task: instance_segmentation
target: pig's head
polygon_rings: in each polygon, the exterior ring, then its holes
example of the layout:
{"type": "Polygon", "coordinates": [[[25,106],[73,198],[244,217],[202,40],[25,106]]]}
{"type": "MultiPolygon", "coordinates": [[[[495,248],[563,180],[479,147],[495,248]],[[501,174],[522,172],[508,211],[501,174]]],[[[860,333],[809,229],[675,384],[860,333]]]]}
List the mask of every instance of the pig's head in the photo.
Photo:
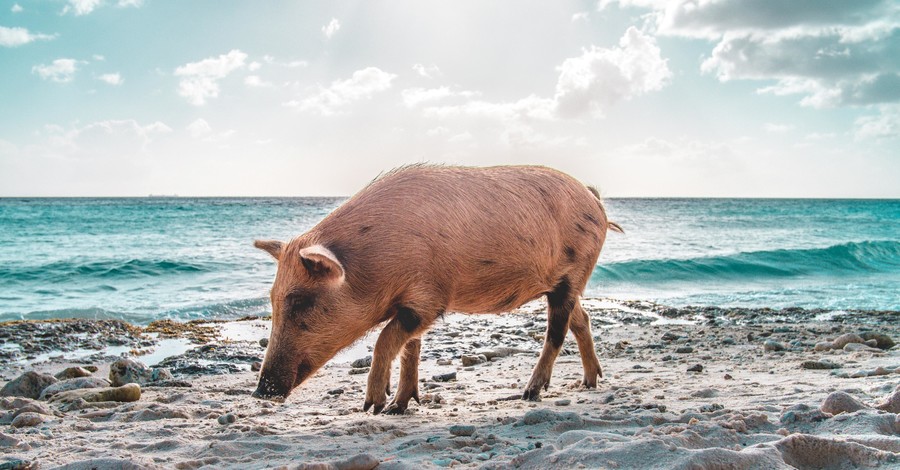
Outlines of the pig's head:
{"type": "Polygon", "coordinates": [[[371,325],[366,325],[350,303],[343,264],[330,250],[322,245],[302,246],[300,242],[257,241],[253,244],[271,255],[278,261],[278,269],[271,291],[272,317],[272,330],[257,389],[253,397],[281,402],[296,388],[339,351],[348,346],[365,333],[371,325]]]}

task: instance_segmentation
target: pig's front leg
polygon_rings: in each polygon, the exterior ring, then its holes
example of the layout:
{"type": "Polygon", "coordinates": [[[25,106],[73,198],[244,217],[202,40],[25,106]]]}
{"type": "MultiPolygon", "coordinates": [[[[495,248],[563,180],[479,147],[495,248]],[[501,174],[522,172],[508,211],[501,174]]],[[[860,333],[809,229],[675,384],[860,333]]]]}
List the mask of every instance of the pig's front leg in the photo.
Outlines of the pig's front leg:
{"type": "MultiPolygon", "coordinates": [[[[387,395],[386,390],[389,385],[390,370],[392,362],[399,352],[410,340],[418,337],[428,326],[436,315],[427,317],[410,308],[400,307],[394,317],[384,328],[376,341],[371,368],[368,378],[366,398],[363,409],[367,411],[373,407],[373,414],[378,414],[385,408],[387,395]]],[[[416,367],[418,362],[418,352],[416,358],[416,367]]]]}
{"type": "Polygon", "coordinates": [[[553,365],[557,357],[569,328],[569,319],[578,301],[578,294],[572,292],[569,279],[564,277],[551,292],[547,294],[548,308],[548,322],[543,349],[535,368],[523,394],[522,399],[532,401],[540,401],[540,392],[542,388],[547,389],[549,385],[553,365]]]}
{"type": "Polygon", "coordinates": [[[404,347],[401,362],[400,375],[397,393],[392,401],[385,411],[385,414],[403,414],[408,407],[408,403],[412,398],[419,404],[418,377],[418,369],[420,356],[421,342],[420,338],[413,338],[408,341],[404,347]]]}

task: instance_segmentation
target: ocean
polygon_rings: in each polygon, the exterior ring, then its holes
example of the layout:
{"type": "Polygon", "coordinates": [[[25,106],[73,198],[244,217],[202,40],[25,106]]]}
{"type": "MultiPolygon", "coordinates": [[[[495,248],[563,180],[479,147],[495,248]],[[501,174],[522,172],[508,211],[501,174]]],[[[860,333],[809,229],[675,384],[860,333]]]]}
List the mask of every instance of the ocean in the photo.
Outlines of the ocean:
{"type": "MultiPolygon", "coordinates": [[[[160,318],[189,319],[207,318],[228,319],[269,313],[268,293],[276,267],[267,254],[252,247],[253,239],[288,239],[308,230],[344,200],[340,198],[150,198],[0,198],[0,320],[67,318],[71,317],[118,318],[141,324],[160,318]]],[[[610,219],[622,225],[626,234],[611,233],[584,296],[648,300],[675,306],[702,305],[755,307],[900,310],[900,200],[665,199],[609,199],[605,202],[610,219]]]]}

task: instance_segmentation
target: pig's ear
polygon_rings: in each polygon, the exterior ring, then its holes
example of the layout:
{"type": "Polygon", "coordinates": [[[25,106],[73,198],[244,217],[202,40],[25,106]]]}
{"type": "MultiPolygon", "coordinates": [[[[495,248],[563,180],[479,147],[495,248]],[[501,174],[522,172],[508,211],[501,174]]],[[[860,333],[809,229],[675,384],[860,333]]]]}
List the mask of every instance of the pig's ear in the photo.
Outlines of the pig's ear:
{"type": "Polygon", "coordinates": [[[333,252],[322,245],[314,245],[300,250],[301,262],[311,277],[328,281],[330,283],[342,283],[344,280],[344,270],[342,265],[333,252]]]}
{"type": "Polygon", "coordinates": [[[271,256],[277,260],[279,260],[284,247],[284,243],[280,241],[272,240],[254,240],[254,246],[269,253],[271,256]]]}

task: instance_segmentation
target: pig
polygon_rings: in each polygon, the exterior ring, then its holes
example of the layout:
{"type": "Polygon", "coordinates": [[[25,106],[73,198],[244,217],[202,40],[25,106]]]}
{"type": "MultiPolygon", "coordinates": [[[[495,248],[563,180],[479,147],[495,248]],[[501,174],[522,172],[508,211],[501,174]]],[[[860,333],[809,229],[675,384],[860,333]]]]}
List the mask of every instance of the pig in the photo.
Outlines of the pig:
{"type": "Polygon", "coordinates": [[[566,174],[551,168],[536,166],[459,167],[426,165],[405,166],[380,176],[304,234],[288,242],[258,239],[254,244],[277,260],[277,271],[271,291],[272,331],[254,397],[280,402],[335,355],[379,325],[386,323],[375,343],[363,412],[403,414],[411,399],[419,401],[418,368],[422,336],[446,311],[473,314],[504,313],[545,295],[548,306],[548,321],[543,349],[521,398],[539,401],[541,389],[549,386],[551,371],[568,330],[572,331],[582,357],[584,387],[595,388],[602,372],[592,338],[589,318],[579,300],[596,264],[608,230],[623,232],[620,226],[608,220],[597,191],[566,174]],[[399,384],[391,403],[387,404],[392,360],[401,353],[399,384]]]}

